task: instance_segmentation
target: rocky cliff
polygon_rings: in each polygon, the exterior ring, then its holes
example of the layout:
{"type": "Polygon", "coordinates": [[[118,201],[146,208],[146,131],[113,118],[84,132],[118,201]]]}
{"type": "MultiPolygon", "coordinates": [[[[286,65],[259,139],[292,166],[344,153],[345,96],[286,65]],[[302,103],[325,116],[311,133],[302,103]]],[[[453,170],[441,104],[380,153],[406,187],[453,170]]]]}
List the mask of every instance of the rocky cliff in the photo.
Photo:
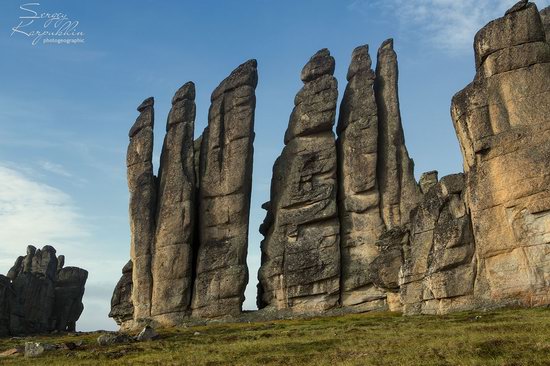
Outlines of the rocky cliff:
{"type": "Polygon", "coordinates": [[[0,336],[32,334],[48,332],[56,330],[63,331],[74,331],[78,320],[84,308],[82,303],[88,272],[80,268],[74,267],[64,267],[64,256],[56,256],[56,250],[49,245],[39,250],[30,245],[27,249],[27,255],[19,257],[6,276],[0,276],[0,336]]]}
{"type": "MultiPolygon", "coordinates": [[[[540,12],[534,4],[522,0],[478,32],[474,42],[476,74],[473,82],[453,98],[451,114],[464,158],[464,172],[439,179],[436,170],[422,174],[417,184],[414,175],[414,164],[406,148],[399,101],[397,56],[391,38],[380,46],[374,71],[367,45],[358,47],[353,51],[338,117],[336,113],[338,90],[334,73],[335,61],[327,49],[320,50],[305,64],[300,75],[304,86],[297,92],[284,139],[284,148],[274,164],[269,202],[263,205],[267,212],[260,230],[262,235],[257,305],[265,314],[325,313],[339,307],[344,311],[394,310],[410,314],[430,314],[513,305],[534,306],[550,304],[550,213],[549,176],[550,157],[550,45],[548,41],[550,7],[540,12]]],[[[153,99],[148,99],[138,108],[140,115],[131,130],[128,163],[133,260],[125,267],[113,298],[111,315],[126,328],[148,320],[172,325],[187,317],[214,318],[239,315],[248,278],[246,260],[254,127],[255,89],[257,82],[256,61],[249,61],[235,70],[212,94],[207,129],[193,142],[194,88],[189,82],[176,93],[170,113],[158,180],[152,175],[153,99]]]]}
{"type": "Polygon", "coordinates": [[[474,293],[475,306],[512,305],[534,306],[546,304],[550,301],[549,292],[550,264],[549,260],[550,246],[548,238],[550,234],[550,194],[548,190],[550,165],[550,145],[548,141],[550,125],[550,47],[536,5],[523,1],[509,10],[504,17],[493,21],[479,31],[475,38],[476,76],[474,82],[453,97],[452,108],[453,120],[462,149],[466,178],[465,199],[471,218],[476,249],[475,255],[477,259],[474,293]]]}

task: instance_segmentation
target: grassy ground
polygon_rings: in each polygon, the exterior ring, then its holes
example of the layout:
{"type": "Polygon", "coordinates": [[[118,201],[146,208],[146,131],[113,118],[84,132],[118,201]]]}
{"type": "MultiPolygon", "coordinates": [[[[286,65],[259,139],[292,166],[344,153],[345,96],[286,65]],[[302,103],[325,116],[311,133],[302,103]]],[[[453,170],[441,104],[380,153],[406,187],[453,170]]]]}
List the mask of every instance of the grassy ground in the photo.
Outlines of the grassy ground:
{"type": "Polygon", "coordinates": [[[170,329],[161,331],[161,339],[151,342],[102,347],[96,344],[97,334],[84,334],[76,336],[52,336],[23,339],[0,339],[0,352],[30,340],[52,343],[83,341],[82,349],[72,351],[52,351],[37,359],[26,359],[21,356],[0,359],[2,365],[183,365],[379,365],[550,365],[550,309],[532,309],[528,310],[505,310],[487,313],[464,313],[438,317],[434,316],[403,317],[396,314],[376,313],[304,320],[292,320],[258,323],[214,324],[197,327],[170,329]]]}

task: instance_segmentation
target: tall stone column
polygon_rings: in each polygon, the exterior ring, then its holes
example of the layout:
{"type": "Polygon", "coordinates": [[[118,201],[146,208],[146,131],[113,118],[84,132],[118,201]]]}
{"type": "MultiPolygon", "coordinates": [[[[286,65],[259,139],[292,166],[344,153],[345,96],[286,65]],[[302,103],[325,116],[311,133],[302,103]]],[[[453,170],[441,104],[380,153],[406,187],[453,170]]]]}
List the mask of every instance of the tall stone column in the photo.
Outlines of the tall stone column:
{"type": "Polygon", "coordinates": [[[369,53],[369,49],[367,45],[355,48],[347,75],[348,83],[342,100],[337,128],[338,136],[337,144],[339,164],[339,208],[341,231],[341,303],[345,306],[354,306],[369,309],[383,308],[386,296],[385,292],[375,287],[369,278],[370,266],[379,254],[376,242],[386,228],[381,217],[379,186],[377,177],[378,151],[378,114],[374,90],[375,75],[371,67],[372,63],[369,53]]]}
{"type": "Polygon", "coordinates": [[[315,54],[303,68],[301,75],[304,85],[295,98],[294,107],[285,136],[285,146],[274,167],[271,189],[271,200],[266,206],[268,212],[261,230],[265,237],[262,243],[262,263],[259,273],[258,306],[262,308],[289,309],[298,312],[320,311],[335,307],[339,301],[340,259],[339,223],[337,208],[337,157],[335,139],[333,131],[337,98],[337,81],[333,76],[335,61],[326,48],[315,54]]]}
{"type": "Polygon", "coordinates": [[[388,230],[409,222],[410,211],[417,206],[421,198],[420,190],[414,177],[414,164],[408,153],[405,142],[401,119],[398,91],[398,71],[397,56],[393,48],[393,39],[388,39],[381,46],[378,52],[378,58],[376,70],[375,92],[378,109],[379,131],[379,158],[377,170],[377,174],[379,185],[382,217],[388,230]]]}
{"type": "Polygon", "coordinates": [[[138,108],[140,114],[129,133],[130,141],[127,154],[127,175],[130,198],[129,208],[131,241],[131,256],[133,264],[133,273],[132,278],[133,284],[132,299],[134,306],[134,320],[150,318],[151,313],[151,302],[153,282],[151,265],[153,250],[152,246],[155,233],[156,200],[157,192],[155,178],[153,174],[152,156],[153,150],[154,102],[153,98],[147,98],[138,108]]]}
{"type": "Polygon", "coordinates": [[[233,71],[212,93],[207,128],[202,136],[200,162],[199,217],[199,243],[196,267],[196,277],[193,290],[192,313],[193,317],[214,317],[240,314],[244,298],[244,292],[248,279],[247,257],[254,132],[255,90],[258,80],[256,60],[249,60],[233,71]]]}
{"type": "Polygon", "coordinates": [[[195,220],[195,182],[194,159],[194,127],[196,111],[195,101],[195,86],[191,81],[181,87],[174,95],[166,126],[166,133],[162,150],[159,172],[157,222],[152,267],[153,278],[152,307],[152,316],[159,321],[166,317],[170,325],[172,317],[181,318],[186,314],[190,305],[193,281],[192,277],[193,261],[193,239],[195,220]]]}

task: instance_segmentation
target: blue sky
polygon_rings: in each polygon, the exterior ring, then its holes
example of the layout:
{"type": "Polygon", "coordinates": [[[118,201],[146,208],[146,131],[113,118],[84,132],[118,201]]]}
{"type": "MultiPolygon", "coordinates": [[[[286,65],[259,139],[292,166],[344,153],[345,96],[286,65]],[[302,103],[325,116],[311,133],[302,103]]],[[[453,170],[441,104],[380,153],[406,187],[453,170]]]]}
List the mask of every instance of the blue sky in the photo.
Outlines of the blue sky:
{"type": "MultiPolygon", "coordinates": [[[[352,51],[357,45],[370,44],[373,60],[380,43],[387,38],[394,37],[400,65],[400,86],[401,109],[408,150],[416,165],[417,178],[424,171],[437,169],[441,176],[462,170],[462,161],[449,114],[451,96],[472,81],[474,74],[472,43],[474,33],[488,21],[502,15],[516,0],[313,0],[169,1],[137,0],[113,1],[37,0],[33,1],[3,0],[0,4],[0,228],[0,273],[5,273],[29,243],[39,246],[50,244],[67,256],[66,264],[85,267],[90,273],[85,299],[85,311],[79,323],[79,330],[114,329],[116,325],[107,316],[112,291],[129,256],[128,197],[125,172],[125,154],[128,141],[127,132],[137,116],[136,108],[146,96],[156,98],[155,163],[157,169],[165,122],[172,95],[186,81],[193,80],[197,88],[196,136],[205,128],[211,92],[236,66],[250,58],[258,59],[259,79],[257,95],[255,156],[249,251],[250,280],[245,308],[254,308],[257,271],[260,257],[258,228],[265,215],[260,205],[268,199],[272,165],[281,150],[294,96],[301,86],[299,75],[301,68],[313,53],[326,46],[336,58],[340,95],[345,87],[345,75],[352,51]],[[79,22],[77,30],[84,33],[82,44],[32,44],[32,38],[12,31],[28,13],[19,8],[23,3],[40,3],[29,7],[39,12],[62,13],[79,22]]],[[[43,29],[44,20],[36,20],[25,29],[43,29]]],[[[550,0],[538,0],[539,10],[550,4],[550,0]]]]}

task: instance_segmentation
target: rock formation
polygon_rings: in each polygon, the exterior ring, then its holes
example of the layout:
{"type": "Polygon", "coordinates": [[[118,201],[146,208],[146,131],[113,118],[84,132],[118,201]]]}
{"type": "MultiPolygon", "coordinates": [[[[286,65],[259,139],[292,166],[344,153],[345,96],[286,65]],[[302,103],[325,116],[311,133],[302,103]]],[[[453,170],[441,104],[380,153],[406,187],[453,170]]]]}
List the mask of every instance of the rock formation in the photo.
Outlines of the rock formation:
{"type": "Polygon", "coordinates": [[[541,19],[545,30],[546,36],[546,41],[550,43],[550,6],[540,11],[540,13],[541,19]]]}
{"type": "Polygon", "coordinates": [[[405,144],[401,120],[398,92],[398,75],[397,56],[393,48],[393,40],[389,39],[382,44],[378,52],[375,85],[375,92],[378,109],[379,129],[379,159],[377,167],[380,195],[380,204],[382,217],[387,229],[391,229],[397,226],[408,224],[411,210],[417,205],[421,197],[419,188],[414,177],[414,163],[409,157],[405,144]]]}
{"type": "Polygon", "coordinates": [[[510,304],[532,306],[549,304],[550,252],[550,195],[548,188],[550,177],[546,172],[550,171],[550,134],[550,49],[536,5],[532,3],[520,2],[502,17],[489,23],[475,36],[476,76],[473,82],[452,99],[452,116],[463,154],[466,177],[465,199],[471,217],[476,249],[477,266],[472,307],[499,306],[510,304]]]}
{"type": "Polygon", "coordinates": [[[200,160],[200,179],[198,229],[200,239],[197,256],[196,277],[193,291],[192,314],[196,317],[215,317],[227,315],[238,315],[241,311],[246,286],[248,282],[248,269],[246,261],[248,246],[249,215],[252,178],[252,164],[254,133],[255,89],[258,81],[256,60],[249,60],[233,71],[212,93],[208,119],[208,126],[202,136],[200,160]]]}
{"type": "Polygon", "coordinates": [[[129,133],[130,141],[127,154],[127,176],[130,195],[129,213],[130,219],[131,245],[131,256],[133,264],[132,280],[133,284],[132,299],[134,306],[134,316],[137,320],[149,318],[151,314],[151,303],[153,282],[152,273],[152,248],[155,230],[156,203],[157,197],[156,179],[153,174],[152,155],[153,151],[154,103],[153,98],[147,98],[138,108],[140,114],[129,133]]]}
{"type": "Polygon", "coordinates": [[[406,150],[400,114],[397,86],[398,77],[397,58],[391,39],[384,42],[379,50],[376,73],[372,72],[368,46],[361,46],[354,50],[347,77],[348,83],[342,102],[338,124],[339,180],[339,202],[341,233],[341,255],[342,259],[341,302],[343,306],[352,306],[359,310],[384,309],[388,307],[388,295],[392,304],[396,302],[394,292],[379,287],[372,282],[375,273],[371,271],[371,266],[382,253],[377,243],[379,239],[386,231],[408,223],[410,210],[417,205],[421,195],[413,175],[413,163],[406,150]]]}
{"type": "Polygon", "coordinates": [[[452,311],[467,310],[472,302],[474,283],[476,273],[475,244],[467,208],[463,199],[464,181],[464,174],[455,174],[443,178],[428,189],[421,203],[413,212],[411,220],[410,237],[403,247],[403,264],[401,270],[400,293],[404,313],[408,314],[425,313],[446,313],[452,311]]]}
{"type": "Polygon", "coordinates": [[[352,58],[347,75],[348,82],[341,104],[337,130],[338,134],[339,206],[341,233],[341,303],[345,306],[370,306],[385,298],[385,293],[374,287],[369,278],[369,267],[379,253],[375,243],[386,228],[380,214],[380,194],[377,174],[378,154],[378,115],[374,87],[375,75],[371,67],[372,62],[369,53],[369,49],[366,44],[353,50],[352,58]]]}
{"type": "Polygon", "coordinates": [[[136,328],[153,321],[162,325],[174,325],[189,317],[217,317],[240,314],[248,277],[246,259],[251,186],[254,131],[255,88],[257,83],[256,60],[250,60],[237,68],[213,93],[208,127],[200,139],[194,140],[194,126],[196,113],[194,84],[190,82],[183,85],[174,95],[167,123],[158,176],[154,176],[152,163],[154,115],[152,98],[146,99],[138,108],[140,114],[131,130],[127,157],[128,183],[130,194],[131,260],[123,270],[123,275],[113,293],[110,316],[125,329],[136,328]]]}
{"type": "MultiPolygon", "coordinates": [[[[451,112],[464,159],[464,173],[448,175],[439,180],[437,171],[426,172],[416,183],[413,164],[406,147],[399,105],[397,56],[391,39],[384,42],[378,51],[376,71],[372,70],[368,46],[360,46],[353,51],[335,136],[333,130],[336,115],[337,82],[333,75],[336,62],[326,48],[316,53],[302,69],[303,88],[297,93],[285,136],[283,151],[274,164],[270,200],[262,206],[267,212],[259,231],[264,235],[257,301],[260,310],[267,314],[322,313],[341,306],[344,311],[401,310],[406,314],[435,314],[512,305],[531,306],[550,305],[550,192],[550,131],[550,46],[549,39],[550,7],[539,13],[536,5],[523,0],[478,32],[474,41],[476,73],[474,81],[453,98],[451,112]]],[[[111,316],[125,328],[152,321],[171,326],[188,317],[211,318],[240,315],[248,274],[246,262],[254,131],[255,88],[257,83],[256,61],[251,60],[238,67],[212,94],[208,125],[201,137],[193,141],[195,111],[193,83],[185,84],[176,94],[169,117],[158,180],[154,177],[151,163],[153,132],[153,100],[148,98],[138,109],[141,113],[130,133],[128,168],[132,238],[132,261],[127,265],[113,295],[111,316]]],[[[21,277],[49,307],[52,291],[28,276],[26,268],[39,268],[46,276],[58,275],[49,252],[20,259],[8,278],[21,277]]],[[[24,290],[0,276],[0,300],[24,290]]],[[[1,314],[14,311],[12,303],[4,301],[1,314]]],[[[0,334],[6,330],[7,318],[0,316],[0,334]]],[[[40,325],[45,321],[34,314],[26,318],[40,325]]],[[[78,310],[77,303],[66,302],[64,308],[78,310]]],[[[73,281],[67,281],[65,293],[72,293],[73,281]]]]}
{"type": "Polygon", "coordinates": [[[159,172],[156,220],[156,231],[152,264],[153,286],[151,316],[159,318],[164,317],[178,317],[188,311],[191,299],[192,284],[193,247],[195,216],[194,128],[196,110],[195,103],[195,85],[191,82],[187,82],[177,91],[172,100],[172,108],[169,113],[166,129],[166,134],[162,150],[159,172]]]}
{"type": "Polygon", "coordinates": [[[47,332],[55,330],[64,331],[74,331],[78,320],[84,308],[82,302],[85,284],[88,276],[88,271],[75,267],[64,267],[64,256],[57,257],[55,249],[49,245],[39,250],[30,245],[27,249],[27,255],[18,258],[15,264],[9,271],[7,276],[0,276],[0,336],[5,335],[33,334],[47,332]]]}
{"type": "Polygon", "coordinates": [[[266,205],[268,212],[261,230],[265,236],[262,246],[262,264],[259,274],[258,306],[262,308],[289,309],[300,312],[325,310],[336,306],[339,300],[340,258],[339,223],[337,209],[337,157],[334,134],[332,130],[335,119],[337,96],[337,82],[333,75],[336,63],[328,50],[324,49],[315,54],[303,68],[301,78],[305,85],[295,97],[294,107],[285,136],[285,147],[274,165],[270,202],[266,205]]]}
{"type": "Polygon", "coordinates": [[[10,334],[10,300],[13,295],[13,290],[11,287],[11,282],[9,278],[0,274],[0,337],[6,336],[10,334]]]}
{"type": "Polygon", "coordinates": [[[130,194],[131,261],[123,268],[123,275],[113,294],[111,316],[120,324],[130,327],[155,320],[162,324],[174,324],[174,320],[188,315],[193,284],[193,252],[195,225],[195,182],[194,153],[195,87],[191,81],[181,87],[174,95],[166,126],[166,133],[162,151],[158,179],[154,176],[152,163],[154,115],[153,98],[146,99],[138,108],[140,114],[130,131],[130,142],[127,155],[128,183],[130,194]]]}
{"type": "Polygon", "coordinates": [[[134,309],[132,298],[133,283],[132,280],[133,264],[131,260],[122,268],[122,276],[115,288],[113,294],[111,301],[111,310],[109,314],[109,317],[113,318],[119,326],[120,325],[133,321],[134,309]]]}

